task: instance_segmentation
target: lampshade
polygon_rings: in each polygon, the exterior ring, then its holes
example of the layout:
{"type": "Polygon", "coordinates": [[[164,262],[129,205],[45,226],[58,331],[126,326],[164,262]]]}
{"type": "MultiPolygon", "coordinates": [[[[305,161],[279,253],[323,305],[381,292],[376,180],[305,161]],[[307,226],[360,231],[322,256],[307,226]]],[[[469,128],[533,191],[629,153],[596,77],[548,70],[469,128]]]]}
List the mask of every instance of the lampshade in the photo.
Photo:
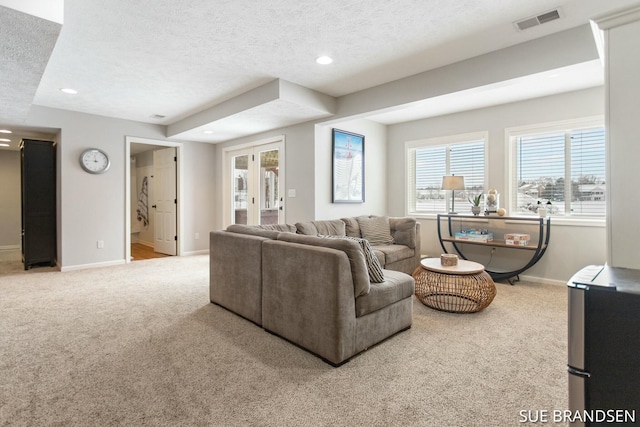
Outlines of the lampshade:
{"type": "Polygon", "coordinates": [[[464,181],[464,176],[456,176],[452,175],[450,176],[443,176],[442,181],[442,190],[465,190],[464,181]]]}

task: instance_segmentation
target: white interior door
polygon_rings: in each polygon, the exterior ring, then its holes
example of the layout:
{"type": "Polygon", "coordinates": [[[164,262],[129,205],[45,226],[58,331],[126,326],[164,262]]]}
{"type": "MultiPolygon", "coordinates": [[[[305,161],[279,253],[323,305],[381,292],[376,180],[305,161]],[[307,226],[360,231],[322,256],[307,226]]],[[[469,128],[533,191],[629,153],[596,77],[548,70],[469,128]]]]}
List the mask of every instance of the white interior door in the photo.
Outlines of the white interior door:
{"type": "Polygon", "coordinates": [[[153,198],[154,202],[152,206],[154,218],[154,250],[157,252],[175,256],[177,252],[177,209],[176,186],[176,177],[177,161],[175,148],[172,147],[164,149],[153,151],[153,163],[154,175],[153,198]]]}
{"type": "Polygon", "coordinates": [[[245,224],[250,225],[283,223],[285,219],[282,193],[281,188],[284,184],[283,150],[284,146],[283,140],[277,142],[261,144],[227,152],[225,161],[228,172],[229,181],[230,197],[227,202],[230,214],[230,224],[245,224]]]}

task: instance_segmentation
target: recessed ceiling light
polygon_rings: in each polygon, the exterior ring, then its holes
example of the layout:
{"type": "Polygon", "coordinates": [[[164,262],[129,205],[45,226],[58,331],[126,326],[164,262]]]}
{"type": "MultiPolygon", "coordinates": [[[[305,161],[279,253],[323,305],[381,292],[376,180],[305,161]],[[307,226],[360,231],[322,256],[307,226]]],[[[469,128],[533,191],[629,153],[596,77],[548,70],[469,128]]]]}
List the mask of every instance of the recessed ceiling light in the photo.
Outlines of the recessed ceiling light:
{"type": "Polygon", "coordinates": [[[76,94],[79,93],[75,90],[71,88],[61,88],[60,91],[67,94],[76,94]]]}
{"type": "Polygon", "coordinates": [[[11,142],[11,140],[6,138],[0,138],[0,141],[5,142],[11,142]]]}
{"type": "Polygon", "coordinates": [[[327,56],[321,56],[315,59],[318,64],[325,65],[331,64],[333,61],[333,59],[331,57],[327,56]]]}
{"type": "Polygon", "coordinates": [[[4,143],[0,143],[0,146],[4,147],[8,147],[11,145],[4,143]]]}
{"type": "Polygon", "coordinates": [[[0,129],[0,133],[11,134],[12,132],[12,131],[5,129],[0,129]]]}

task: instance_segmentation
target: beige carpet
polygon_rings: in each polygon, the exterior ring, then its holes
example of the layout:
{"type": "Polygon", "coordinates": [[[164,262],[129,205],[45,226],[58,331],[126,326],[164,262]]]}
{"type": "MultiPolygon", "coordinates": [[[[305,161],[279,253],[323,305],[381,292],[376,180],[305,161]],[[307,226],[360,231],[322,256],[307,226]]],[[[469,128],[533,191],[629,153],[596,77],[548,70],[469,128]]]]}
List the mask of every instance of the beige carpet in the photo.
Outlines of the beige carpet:
{"type": "Polygon", "coordinates": [[[497,297],[485,311],[475,314],[452,314],[435,311],[414,300],[413,327],[354,358],[340,368],[331,367],[309,353],[212,304],[208,300],[208,256],[194,256],[148,260],[115,267],[61,273],[47,267],[23,271],[18,260],[5,260],[0,268],[0,425],[5,426],[354,426],[520,426],[520,410],[567,409],[566,338],[566,288],[530,283],[498,284],[497,297]]]}

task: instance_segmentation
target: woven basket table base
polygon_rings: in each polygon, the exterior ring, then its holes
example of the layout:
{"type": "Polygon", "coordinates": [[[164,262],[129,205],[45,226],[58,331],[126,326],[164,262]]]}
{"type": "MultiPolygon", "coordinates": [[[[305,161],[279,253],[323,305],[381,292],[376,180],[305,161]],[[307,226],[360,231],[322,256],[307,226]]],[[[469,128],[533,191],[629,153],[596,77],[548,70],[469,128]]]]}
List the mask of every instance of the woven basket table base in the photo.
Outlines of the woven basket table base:
{"type": "Polygon", "coordinates": [[[420,266],[412,273],[415,280],[415,295],[426,306],[442,311],[460,313],[469,313],[481,311],[492,302],[496,294],[496,287],[490,275],[484,271],[470,274],[456,274],[435,272],[420,266]]]}

